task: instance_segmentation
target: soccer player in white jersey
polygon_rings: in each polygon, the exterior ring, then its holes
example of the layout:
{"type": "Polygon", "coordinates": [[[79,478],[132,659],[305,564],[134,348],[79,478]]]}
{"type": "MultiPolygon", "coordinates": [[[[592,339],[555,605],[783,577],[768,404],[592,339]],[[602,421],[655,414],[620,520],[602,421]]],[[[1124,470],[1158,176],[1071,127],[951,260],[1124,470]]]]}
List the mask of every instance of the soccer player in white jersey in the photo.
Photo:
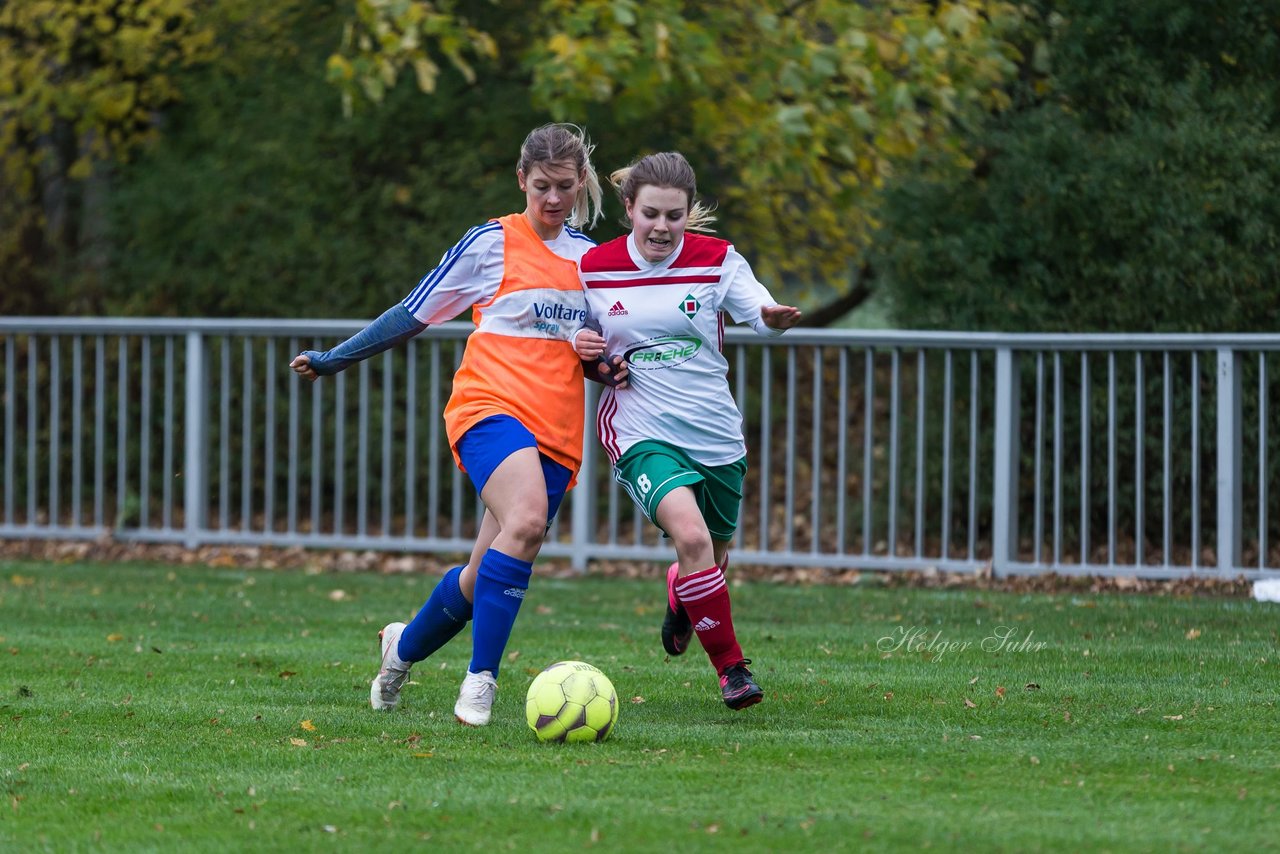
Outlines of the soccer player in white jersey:
{"type": "Polygon", "coordinates": [[[670,655],[682,655],[695,632],[720,678],[723,701],[733,710],[745,708],[764,698],[737,641],[724,574],[729,544],[735,532],[746,464],[741,419],[727,383],[728,364],[722,353],[724,312],[766,336],[776,336],[800,322],[800,310],[777,304],[729,242],[689,231],[708,225],[711,213],[695,201],[697,177],[681,153],[667,152],[644,157],[610,176],[625,205],[632,232],[588,251],[579,264],[593,327],[577,333],[574,346],[584,359],[621,356],[629,370],[629,388],[603,391],[596,416],[599,437],[614,466],[614,474],[643,512],[673,540],[677,556],[667,573],[668,605],[662,630],[663,645],[670,655]]]}
{"type": "Polygon", "coordinates": [[[460,722],[480,727],[490,721],[501,657],[531,578],[534,558],[582,459],[583,368],[568,339],[586,310],[575,261],[595,243],[570,226],[594,222],[599,213],[600,187],[589,158],[592,148],[580,127],[548,124],[531,132],[522,145],[516,173],[527,203],[524,212],[498,218],[469,230],[407,297],[352,338],[327,352],[303,351],[289,365],[306,379],[332,374],[420,333],[428,324],[447,321],[473,307],[477,328],[468,340],[445,413],[446,430],[458,465],[469,475],[486,507],[470,562],[447,572],[410,623],[390,622],[381,632],[381,669],[370,685],[373,709],[393,710],[413,663],[425,659],[473,620],[473,655],[454,710],[460,722]]]}

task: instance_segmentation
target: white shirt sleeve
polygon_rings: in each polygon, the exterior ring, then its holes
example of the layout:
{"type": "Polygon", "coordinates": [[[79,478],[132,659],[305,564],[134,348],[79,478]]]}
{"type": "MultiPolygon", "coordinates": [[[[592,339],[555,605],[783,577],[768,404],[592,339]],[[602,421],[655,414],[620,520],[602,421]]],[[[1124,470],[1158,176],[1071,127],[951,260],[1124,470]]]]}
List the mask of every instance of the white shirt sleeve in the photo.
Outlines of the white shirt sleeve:
{"type": "Polygon", "coordinates": [[[726,289],[721,306],[735,322],[748,324],[759,334],[770,337],[781,335],[784,330],[774,329],[765,324],[760,313],[762,308],[778,304],[765,287],[758,281],[746,260],[733,247],[729,247],[723,266],[724,270],[723,281],[726,289]]]}
{"type": "Polygon", "coordinates": [[[443,255],[438,265],[424,277],[402,303],[417,320],[426,324],[436,324],[451,320],[478,303],[486,302],[495,295],[502,281],[504,269],[504,244],[502,226],[495,221],[469,230],[458,243],[443,255]]]}

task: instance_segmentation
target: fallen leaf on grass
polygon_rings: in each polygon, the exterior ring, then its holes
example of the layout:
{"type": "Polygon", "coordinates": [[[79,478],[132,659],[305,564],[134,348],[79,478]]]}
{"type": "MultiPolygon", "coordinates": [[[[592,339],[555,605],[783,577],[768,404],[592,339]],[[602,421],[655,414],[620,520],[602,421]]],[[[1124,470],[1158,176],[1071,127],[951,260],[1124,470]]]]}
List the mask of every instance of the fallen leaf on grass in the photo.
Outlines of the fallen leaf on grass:
{"type": "Polygon", "coordinates": [[[976,704],[968,698],[964,698],[964,704],[966,708],[977,708],[976,704]]]}
{"type": "Polygon", "coordinates": [[[646,702],[645,698],[638,695],[631,698],[631,702],[638,705],[646,702]]]}
{"type": "Polygon", "coordinates": [[[979,678],[977,675],[970,680],[968,684],[972,685],[976,684],[979,678]]]}
{"type": "Polygon", "coordinates": [[[311,732],[315,731],[317,729],[310,719],[306,720],[303,720],[300,725],[301,729],[311,732]]]}
{"type": "Polygon", "coordinates": [[[344,601],[348,596],[345,590],[339,589],[334,589],[328,593],[328,599],[335,602],[344,601]]]}
{"type": "Polygon", "coordinates": [[[1198,639],[1201,635],[1201,631],[1197,628],[1193,628],[1186,632],[1185,638],[1189,640],[1193,640],[1198,639]]]}
{"type": "Polygon", "coordinates": [[[1181,713],[1177,715],[1164,715],[1162,719],[1174,721],[1179,721],[1184,719],[1184,717],[1181,713]]]}
{"type": "Polygon", "coordinates": [[[286,679],[291,677],[297,675],[297,673],[293,671],[284,670],[278,674],[279,678],[286,679]]]}
{"type": "Polygon", "coordinates": [[[299,747],[304,747],[308,745],[308,743],[305,739],[294,737],[289,739],[292,746],[299,747]]]}
{"type": "Polygon", "coordinates": [[[1005,695],[1006,691],[1005,686],[997,686],[995,693],[997,697],[1003,699],[1005,695]]]}
{"type": "Polygon", "coordinates": [[[106,636],[106,640],[109,642],[118,642],[124,639],[123,634],[117,633],[113,633],[106,636]]]}

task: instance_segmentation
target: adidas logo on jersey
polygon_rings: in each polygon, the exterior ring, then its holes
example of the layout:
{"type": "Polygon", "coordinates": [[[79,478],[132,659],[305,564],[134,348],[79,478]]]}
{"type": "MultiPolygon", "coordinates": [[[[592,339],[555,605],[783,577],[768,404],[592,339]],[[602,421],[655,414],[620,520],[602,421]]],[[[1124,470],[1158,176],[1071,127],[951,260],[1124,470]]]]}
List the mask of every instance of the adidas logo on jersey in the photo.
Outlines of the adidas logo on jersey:
{"type": "Polygon", "coordinates": [[[694,627],[695,631],[700,632],[707,631],[720,625],[720,622],[714,620],[709,617],[702,617],[694,627]]]}
{"type": "Polygon", "coordinates": [[[619,300],[609,309],[608,316],[612,317],[628,315],[629,311],[624,307],[620,300],[619,300]]]}
{"type": "Polygon", "coordinates": [[[508,588],[503,591],[504,595],[523,600],[526,594],[526,590],[519,588],[508,588]]]}

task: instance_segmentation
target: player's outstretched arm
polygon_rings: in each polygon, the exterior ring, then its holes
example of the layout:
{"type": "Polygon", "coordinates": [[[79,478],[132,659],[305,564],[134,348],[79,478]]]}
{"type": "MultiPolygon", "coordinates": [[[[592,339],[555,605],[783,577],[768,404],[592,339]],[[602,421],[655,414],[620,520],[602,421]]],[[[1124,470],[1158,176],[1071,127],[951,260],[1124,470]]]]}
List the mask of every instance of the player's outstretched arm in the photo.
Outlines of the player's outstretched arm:
{"type": "Polygon", "coordinates": [[[323,353],[312,350],[303,351],[290,362],[290,368],[306,379],[313,381],[319,376],[327,376],[337,373],[355,363],[384,351],[401,342],[419,334],[428,325],[416,319],[403,304],[397,304],[385,312],[357,334],[328,351],[323,353]]]}

